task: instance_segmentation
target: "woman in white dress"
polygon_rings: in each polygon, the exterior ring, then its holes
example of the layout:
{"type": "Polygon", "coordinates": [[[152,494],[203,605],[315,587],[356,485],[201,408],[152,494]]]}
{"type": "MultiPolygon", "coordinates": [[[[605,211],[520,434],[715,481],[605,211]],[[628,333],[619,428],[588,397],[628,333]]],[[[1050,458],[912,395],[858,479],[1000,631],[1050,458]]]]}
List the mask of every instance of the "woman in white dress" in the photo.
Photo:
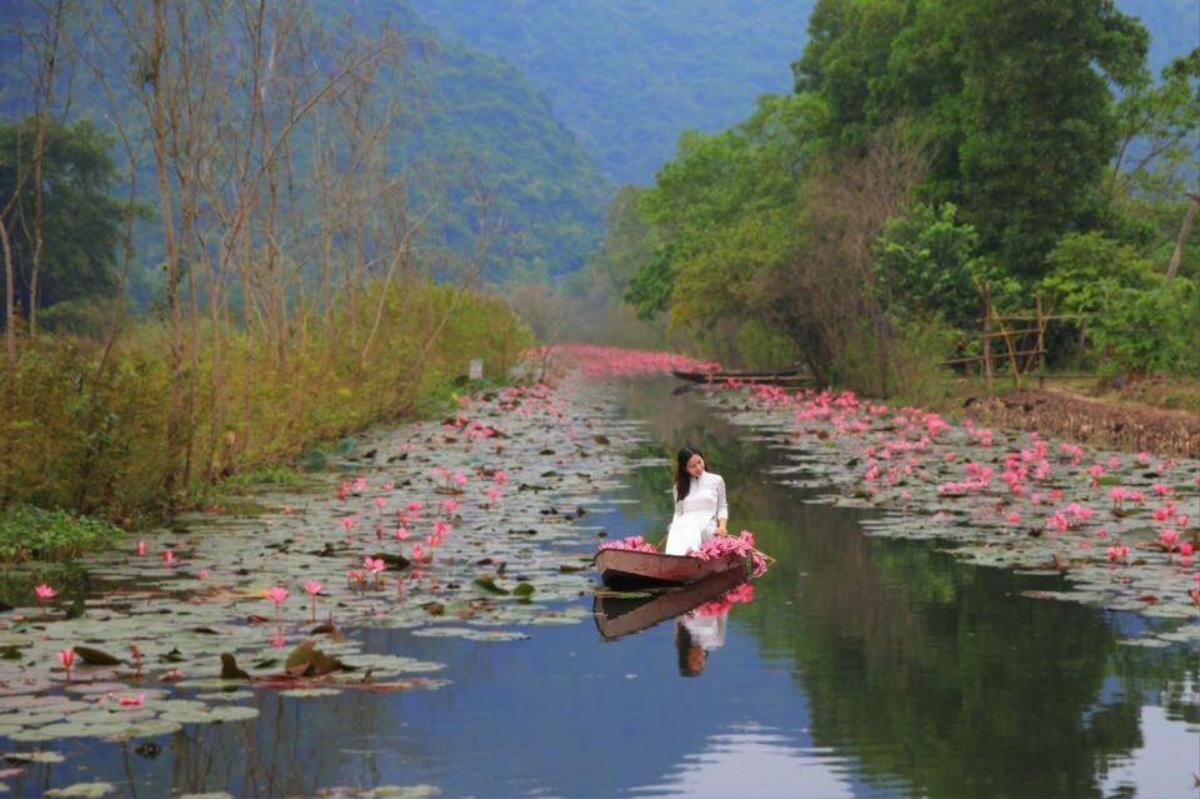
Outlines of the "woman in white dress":
{"type": "Polygon", "coordinates": [[[728,511],[724,479],[718,475],[707,471],[704,457],[699,450],[686,446],[678,453],[676,474],[673,489],[675,504],[674,516],[669,528],[664,553],[672,555],[684,555],[690,550],[699,550],[703,544],[715,535],[727,533],[728,511]]]}

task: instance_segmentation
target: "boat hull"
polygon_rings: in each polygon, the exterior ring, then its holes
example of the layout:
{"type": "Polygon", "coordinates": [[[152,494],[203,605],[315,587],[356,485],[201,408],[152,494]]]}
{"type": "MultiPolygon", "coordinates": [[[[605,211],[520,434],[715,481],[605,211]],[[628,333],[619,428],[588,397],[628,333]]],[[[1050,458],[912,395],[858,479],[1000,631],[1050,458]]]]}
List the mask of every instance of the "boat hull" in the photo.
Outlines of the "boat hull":
{"type": "Polygon", "coordinates": [[[747,580],[745,571],[733,568],[675,590],[663,591],[652,596],[632,598],[605,596],[597,596],[594,601],[593,612],[597,629],[605,640],[613,640],[651,627],[665,620],[674,618],[718,597],[747,580]]]}
{"type": "Polygon", "coordinates": [[[731,554],[721,558],[708,560],[692,557],[618,549],[606,549],[599,552],[595,559],[595,565],[605,585],[621,590],[661,586],[687,585],[721,573],[736,569],[744,576],[749,574],[747,558],[741,555],[731,554]]]}

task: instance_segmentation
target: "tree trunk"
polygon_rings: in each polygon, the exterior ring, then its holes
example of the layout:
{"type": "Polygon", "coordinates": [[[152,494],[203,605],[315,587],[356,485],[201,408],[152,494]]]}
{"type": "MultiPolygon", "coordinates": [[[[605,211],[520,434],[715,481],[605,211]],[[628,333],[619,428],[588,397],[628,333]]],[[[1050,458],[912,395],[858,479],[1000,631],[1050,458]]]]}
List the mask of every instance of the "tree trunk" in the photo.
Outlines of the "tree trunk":
{"type": "Polygon", "coordinates": [[[1166,272],[1167,279],[1173,279],[1177,274],[1182,257],[1182,252],[1189,236],[1200,204],[1200,194],[1188,193],[1189,204],[1166,272]]]}
{"type": "Polygon", "coordinates": [[[5,274],[5,305],[6,317],[5,334],[7,358],[10,370],[16,371],[17,362],[16,337],[14,298],[14,270],[10,238],[2,218],[0,218],[0,245],[3,251],[5,274]]]}

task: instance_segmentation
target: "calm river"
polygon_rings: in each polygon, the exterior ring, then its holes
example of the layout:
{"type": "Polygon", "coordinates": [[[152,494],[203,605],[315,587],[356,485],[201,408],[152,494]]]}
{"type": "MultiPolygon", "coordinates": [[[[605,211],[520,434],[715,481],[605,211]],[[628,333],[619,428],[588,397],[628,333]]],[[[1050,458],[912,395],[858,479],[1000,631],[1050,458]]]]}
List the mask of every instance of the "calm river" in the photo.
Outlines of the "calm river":
{"type": "MultiPolygon", "coordinates": [[[[786,463],[784,452],[723,422],[696,394],[673,395],[668,381],[641,381],[622,393],[626,416],[646,422],[644,456],[662,457],[687,441],[706,450],[711,468],[728,481],[733,532],[748,527],[777,562],[755,586],[754,602],[733,606],[699,676],[682,676],[673,620],[615,641],[605,641],[592,623],[535,628],[527,641],[497,644],[413,636],[406,630],[364,631],[367,651],[400,653],[447,664],[448,689],[405,693],[348,693],[313,701],[255,692],[261,715],[255,722],[190,727],[155,741],[159,749],[97,742],[69,743],[71,775],[55,775],[57,785],[91,778],[135,786],[137,797],[224,790],[236,796],[312,795],[335,786],[436,785],[442,796],[1005,797],[1197,797],[1193,774],[1200,771],[1200,669],[1196,651],[1180,647],[1149,650],[1119,643],[1148,623],[1133,615],[1019,596],[1026,589],[1059,587],[1054,579],[960,565],[934,543],[867,538],[857,528],[865,512],[803,504],[803,491],[778,484],[768,470],[786,463]]],[[[616,537],[664,530],[670,514],[665,468],[640,468],[625,488],[600,500],[585,522],[616,537]]],[[[13,795],[38,795],[28,780],[13,795]]],[[[590,547],[594,532],[580,533],[590,547]]]]}

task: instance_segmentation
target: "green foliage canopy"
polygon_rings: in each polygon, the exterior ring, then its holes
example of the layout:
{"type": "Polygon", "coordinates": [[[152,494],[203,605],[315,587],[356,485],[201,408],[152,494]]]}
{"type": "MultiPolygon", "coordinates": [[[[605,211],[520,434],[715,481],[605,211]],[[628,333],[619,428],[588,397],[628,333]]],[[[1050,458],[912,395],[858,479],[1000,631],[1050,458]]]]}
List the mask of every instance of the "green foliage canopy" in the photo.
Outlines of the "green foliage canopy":
{"type": "MultiPolygon", "coordinates": [[[[79,301],[111,294],[116,284],[116,250],[127,205],[111,196],[117,179],[116,168],[109,154],[113,141],[87,119],[66,125],[47,118],[42,178],[44,211],[43,236],[36,300],[39,309],[70,301],[79,301]]],[[[0,124],[0,209],[13,206],[3,221],[10,233],[16,277],[17,300],[21,314],[27,317],[35,300],[30,290],[34,243],[35,208],[32,160],[37,120],[31,116],[16,124],[0,124]]]]}

